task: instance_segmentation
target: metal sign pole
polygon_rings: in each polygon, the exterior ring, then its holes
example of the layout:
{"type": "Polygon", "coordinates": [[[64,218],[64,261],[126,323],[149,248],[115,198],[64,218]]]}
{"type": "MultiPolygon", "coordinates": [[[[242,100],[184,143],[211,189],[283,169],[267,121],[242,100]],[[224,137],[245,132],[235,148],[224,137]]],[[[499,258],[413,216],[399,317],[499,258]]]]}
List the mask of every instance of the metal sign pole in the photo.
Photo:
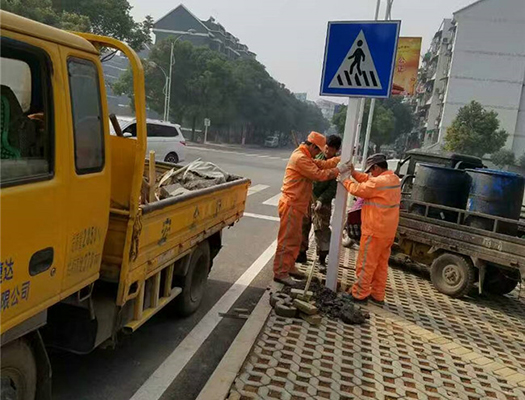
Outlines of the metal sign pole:
{"type": "Polygon", "coordinates": [[[361,97],[360,102],[360,106],[358,120],[357,128],[355,137],[354,148],[354,152],[352,161],[355,165],[358,161],[359,150],[358,150],[361,131],[364,112],[365,102],[366,104],[366,99],[361,97]]]}
{"type": "MultiPolygon", "coordinates": [[[[342,233],[345,221],[347,200],[347,191],[342,185],[338,185],[335,200],[333,217],[332,222],[332,231],[329,252],[328,264],[326,278],[326,287],[335,291],[337,288],[337,282],[340,250],[342,239],[342,233]]],[[[342,147],[342,153],[341,157],[342,161],[352,160],[358,119],[358,115],[360,102],[360,98],[349,98],[342,147]]]]}
{"type": "MultiPolygon", "coordinates": [[[[358,139],[356,139],[358,145],[359,137],[361,132],[362,120],[363,120],[365,104],[366,100],[364,98],[363,101],[359,114],[359,122],[358,131],[357,135],[358,139]]],[[[378,20],[380,8],[381,0],[377,0],[374,20],[378,20]]],[[[357,157],[359,153],[357,150],[355,156],[353,157],[357,157]]],[[[363,160],[367,159],[365,157],[364,155],[363,160]]],[[[370,120],[370,116],[369,119],[369,123],[371,124],[370,120]]],[[[367,126],[367,133],[368,131],[368,124],[367,126]]],[[[387,4],[388,2],[390,0],[387,0],[387,4]]],[[[387,5],[387,10],[388,8],[388,3],[387,5]]],[[[375,105],[375,100],[374,102],[374,107],[375,105]]]]}
{"type": "MultiPolygon", "coordinates": [[[[368,149],[369,145],[372,126],[374,113],[375,109],[376,100],[377,99],[373,98],[370,104],[370,108],[368,118],[367,127],[364,146],[363,153],[363,163],[362,161],[363,169],[368,153],[368,149]]],[[[387,0],[385,12],[385,20],[389,20],[392,6],[394,0],[387,0]]],[[[377,8],[376,19],[378,19],[379,8],[377,8]]]]}
{"type": "MultiPolygon", "coordinates": [[[[326,287],[334,291],[337,289],[339,262],[343,231],[346,220],[346,212],[348,192],[342,185],[338,184],[336,193],[332,223],[332,233],[329,250],[329,255],[326,278],[326,287]]],[[[357,150],[363,117],[366,98],[349,98],[342,147],[342,153],[341,157],[342,161],[353,160],[354,156],[354,148],[357,157],[358,152],[357,150]]],[[[377,0],[375,14],[375,20],[377,20],[379,15],[381,0],[377,0]]]]}
{"type": "MultiPolygon", "coordinates": [[[[395,57],[401,21],[369,22],[365,24],[358,21],[328,21],[320,92],[321,96],[349,96],[342,149],[342,161],[348,161],[352,159],[359,120],[359,115],[362,103],[359,99],[363,97],[376,98],[388,98],[391,92],[392,80],[395,63],[395,57]]],[[[343,185],[338,185],[336,194],[328,263],[326,285],[329,289],[336,290],[340,255],[341,238],[344,224],[346,220],[347,192],[343,185]]]]}

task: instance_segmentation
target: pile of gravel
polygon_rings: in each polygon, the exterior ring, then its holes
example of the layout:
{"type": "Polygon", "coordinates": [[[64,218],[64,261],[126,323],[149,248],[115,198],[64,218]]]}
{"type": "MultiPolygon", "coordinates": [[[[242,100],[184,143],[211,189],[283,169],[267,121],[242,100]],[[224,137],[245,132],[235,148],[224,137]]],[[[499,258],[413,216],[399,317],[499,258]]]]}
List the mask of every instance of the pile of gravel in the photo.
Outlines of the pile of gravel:
{"type": "MultiPolygon", "coordinates": [[[[313,292],[313,300],[315,300],[315,304],[318,309],[320,314],[324,315],[333,320],[341,319],[344,323],[351,324],[363,324],[370,316],[368,312],[363,310],[352,302],[352,301],[337,293],[327,288],[318,280],[313,280],[308,290],[313,292]]],[[[282,291],[287,294],[290,294],[292,288],[285,286],[282,291]]],[[[304,289],[306,282],[304,282],[298,287],[304,289]]]]}

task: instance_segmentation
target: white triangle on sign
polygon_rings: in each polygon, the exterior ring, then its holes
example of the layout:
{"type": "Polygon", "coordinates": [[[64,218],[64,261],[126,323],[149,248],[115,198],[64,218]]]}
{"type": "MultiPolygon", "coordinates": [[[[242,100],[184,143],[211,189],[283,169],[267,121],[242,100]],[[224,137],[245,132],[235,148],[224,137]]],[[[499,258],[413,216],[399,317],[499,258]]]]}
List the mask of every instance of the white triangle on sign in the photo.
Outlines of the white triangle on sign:
{"type": "Polygon", "coordinates": [[[328,88],[350,88],[354,89],[358,88],[367,89],[383,89],[379,78],[363,31],[361,30],[351,47],[333,78],[328,88]]]}

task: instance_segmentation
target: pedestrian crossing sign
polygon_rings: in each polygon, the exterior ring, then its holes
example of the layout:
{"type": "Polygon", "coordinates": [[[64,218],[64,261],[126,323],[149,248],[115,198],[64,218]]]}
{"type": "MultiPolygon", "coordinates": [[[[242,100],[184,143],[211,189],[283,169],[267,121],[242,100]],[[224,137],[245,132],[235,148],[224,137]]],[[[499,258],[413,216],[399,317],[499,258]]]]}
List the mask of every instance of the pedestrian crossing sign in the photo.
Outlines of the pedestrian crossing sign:
{"type": "Polygon", "coordinates": [[[390,96],[396,57],[397,44],[400,26],[400,21],[348,21],[344,22],[329,22],[325,48],[325,53],[320,94],[330,96],[386,98],[390,96]]]}

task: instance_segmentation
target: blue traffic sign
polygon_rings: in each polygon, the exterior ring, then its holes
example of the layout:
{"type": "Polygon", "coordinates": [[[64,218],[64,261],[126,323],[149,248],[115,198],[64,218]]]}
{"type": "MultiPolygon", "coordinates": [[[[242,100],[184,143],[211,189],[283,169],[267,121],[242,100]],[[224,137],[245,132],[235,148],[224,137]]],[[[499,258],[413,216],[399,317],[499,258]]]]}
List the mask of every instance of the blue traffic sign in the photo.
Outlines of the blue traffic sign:
{"type": "Polygon", "coordinates": [[[390,96],[393,78],[400,25],[400,21],[344,21],[342,22],[329,22],[326,40],[320,95],[337,96],[386,98],[390,96]]]}

